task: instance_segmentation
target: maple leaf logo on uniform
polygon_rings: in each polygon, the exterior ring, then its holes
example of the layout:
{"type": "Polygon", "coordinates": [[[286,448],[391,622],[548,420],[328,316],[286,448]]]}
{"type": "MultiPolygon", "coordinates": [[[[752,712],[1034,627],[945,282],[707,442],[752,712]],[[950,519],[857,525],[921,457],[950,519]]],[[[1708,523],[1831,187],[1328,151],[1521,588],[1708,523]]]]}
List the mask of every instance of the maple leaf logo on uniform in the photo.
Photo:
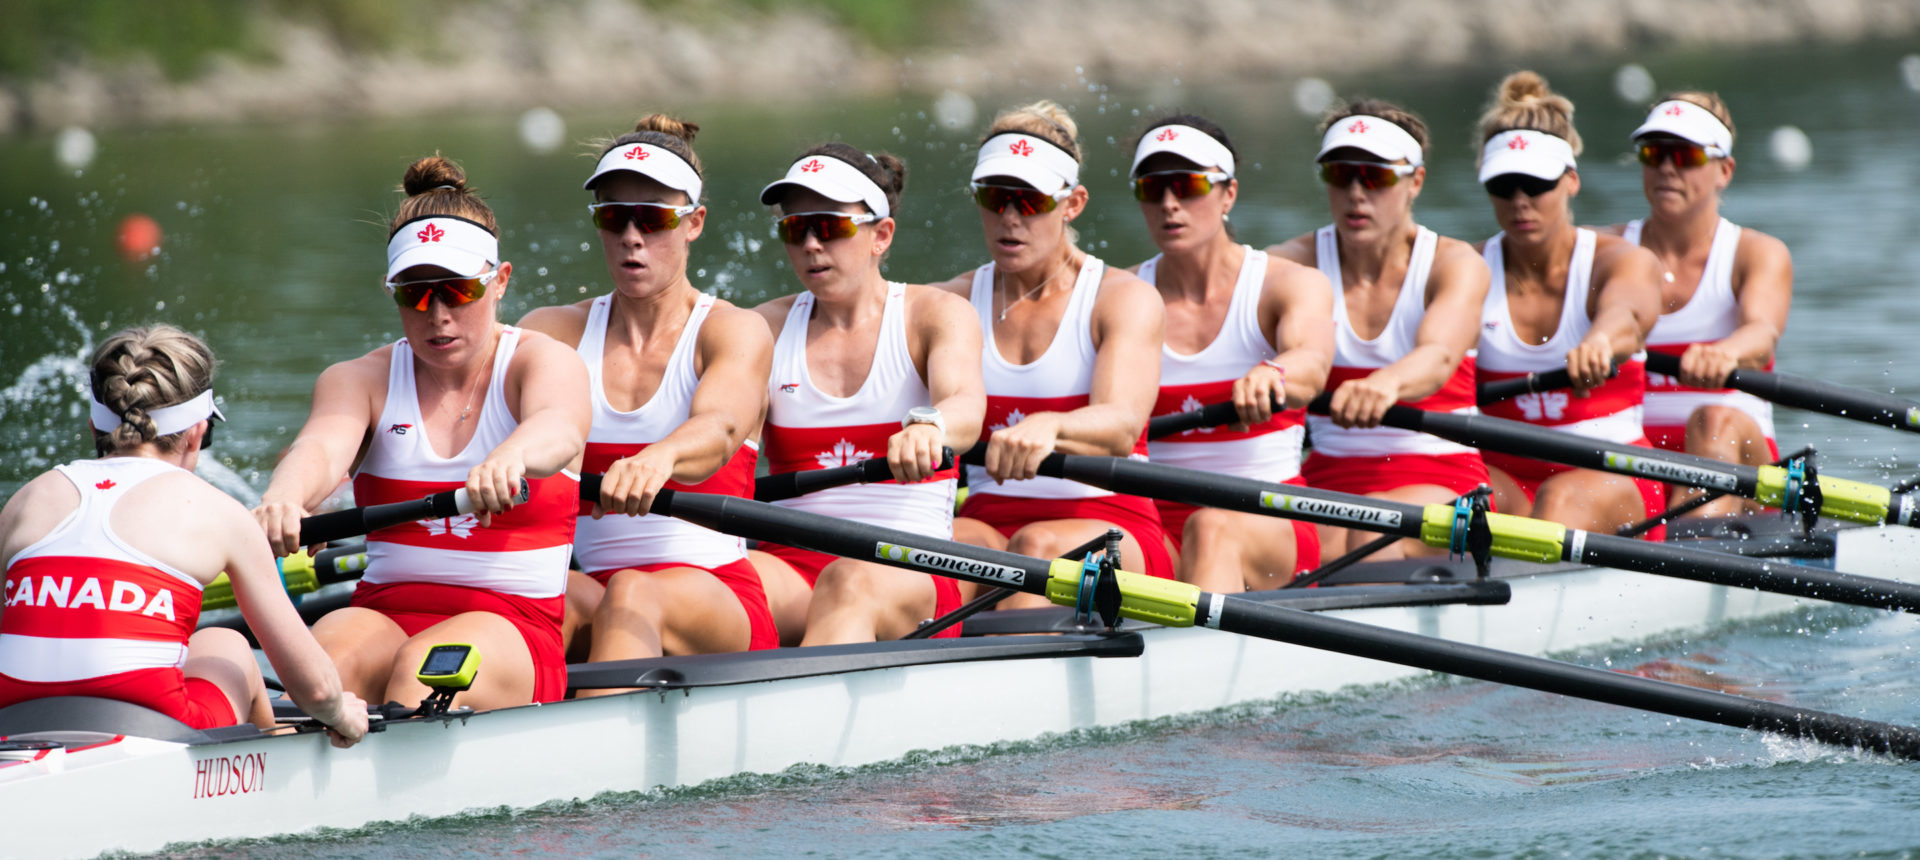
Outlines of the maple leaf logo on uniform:
{"type": "Polygon", "coordinates": [[[625,154],[625,158],[633,160],[643,160],[649,157],[650,153],[640,148],[636,147],[625,154]]]}
{"type": "Polygon", "coordinates": [[[823,169],[822,163],[817,159],[813,159],[800,167],[803,172],[817,172],[823,169]]]}
{"type": "Polygon", "coordinates": [[[1563,417],[1569,401],[1569,393],[1562,391],[1553,391],[1542,393],[1529,393],[1515,398],[1514,402],[1529,421],[1538,421],[1543,419],[1558,421],[1563,417]]]}
{"type": "Polygon", "coordinates": [[[1346,129],[1350,133],[1359,134],[1364,133],[1369,129],[1363,120],[1357,120],[1346,129]]]}
{"type": "Polygon", "coordinates": [[[112,479],[106,479],[96,483],[95,487],[100,490],[108,490],[113,488],[116,484],[112,479]]]}
{"type": "Polygon", "coordinates": [[[444,231],[433,224],[429,223],[421,230],[416,234],[419,241],[423,242],[439,242],[444,235],[444,231]]]}
{"type": "Polygon", "coordinates": [[[469,537],[473,529],[478,527],[478,521],[476,516],[472,514],[466,514],[450,518],[424,520],[418,521],[428,532],[432,536],[437,536],[449,534],[462,539],[469,537]]]}
{"type": "Polygon", "coordinates": [[[1034,150],[1025,140],[1016,140],[1010,145],[1009,150],[1012,153],[1023,157],[1030,156],[1034,150]]]}
{"type": "MultiPolygon", "coordinates": [[[[1190,412],[1202,409],[1205,405],[1194,396],[1190,394],[1183,401],[1180,407],[1179,412],[1190,412]]],[[[1188,435],[1194,433],[1209,434],[1214,432],[1216,428],[1212,427],[1207,427],[1184,431],[1181,435],[1188,435]]]]}
{"type": "Polygon", "coordinates": [[[816,455],[817,462],[824,468],[830,468],[849,465],[862,460],[873,458],[872,453],[862,450],[858,450],[854,444],[843,438],[829,451],[816,455]]]}
{"type": "Polygon", "coordinates": [[[1015,409],[1007,415],[1002,423],[990,425],[988,429],[993,431],[1004,430],[1021,422],[1027,417],[1023,410],[1015,409]]]}
{"type": "Polygon", "coordinates": [[[1154,137],[1160,141],[1170,141],[1177,138],[1179,134],[1173,129],[1169,128],[1164,130],[1159,134],[1154,137]]]}

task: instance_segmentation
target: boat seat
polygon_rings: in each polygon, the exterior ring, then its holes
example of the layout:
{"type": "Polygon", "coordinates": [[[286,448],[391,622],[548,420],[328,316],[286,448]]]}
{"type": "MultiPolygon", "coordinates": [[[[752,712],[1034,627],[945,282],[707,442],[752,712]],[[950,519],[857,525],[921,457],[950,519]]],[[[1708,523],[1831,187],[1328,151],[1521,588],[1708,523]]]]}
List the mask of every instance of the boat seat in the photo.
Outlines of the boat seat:
{"type": "Polygon", "coordinates": [[[125,735],[191,744],[215,742],[262,734],[251,723],[205,730],[195,729],[162,713],[126,702],[107,698],[70,696],[41,698],[0,708],[0,737],[46,736],[49,740],[62,740],[57,735],[92,733],[108,735],[125,735]]]}

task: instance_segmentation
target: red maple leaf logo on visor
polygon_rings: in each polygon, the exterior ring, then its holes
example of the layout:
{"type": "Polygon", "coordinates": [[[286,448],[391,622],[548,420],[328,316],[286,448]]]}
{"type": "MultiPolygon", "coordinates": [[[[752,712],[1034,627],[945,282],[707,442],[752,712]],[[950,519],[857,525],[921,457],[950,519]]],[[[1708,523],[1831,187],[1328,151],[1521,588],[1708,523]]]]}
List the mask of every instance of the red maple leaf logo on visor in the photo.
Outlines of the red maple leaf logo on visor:
{"type": "Polygon", "coordinates": [[[1012,153],[1023,157],[1030,156],[1034,150],[1025,140],[1016,140],[1010,145],[1009,150],[1012,153]]]}
{"type": "Polygon", "coordinates": [[[1673,104],[1663,112],[1671,116],[1680,116],[1684,114],[1684,110],[1679,104],[1673,104]]]}
{"type": "Polygon", "coordinates": [[[1164,130],[1154,137],[1160,141],[1170,141],[1178,137],[1178,132],[1170,128],[1164,130]]]}
{"type": "Polygon", "coordinates": [[[100,490],[108,490],[113,488],[116,484],[113,480],[107,479],[96,483],[95,487],[100,490]]]}
{"type": "Polygon", "coordinates": [[[643,160],[649,157],[650,153],[640,148],[636,147],[625,154],[625,158],[633,160],[643,160]]]}
{"type": "Polygon", "coordinates": [[[1357,120],[1347,127],[1347,132],[1357,134],[1364,133],[1368,130],[1368,126],[1361,120],[1357,120]]]}
{"type": "Polygon", "coordinates": [[[801,166],[802,172],[817,172],[823,169],[823,165],[818,159],[814,159],[801,166]]]}
{"type": "Polygon", "coordinates": [[[428,224],[422,230],[417,233],[418,240],[422,242],[439,242],[444,235],[444,231],[433,224],[428,224]]]}
{"type": "Polygon", "coordinates": [[[1509,141],[1507,147],[1511,150],[1523,150],[1527,148],[1527,140],[1522,137],[1517,137],[1509,141]]]}

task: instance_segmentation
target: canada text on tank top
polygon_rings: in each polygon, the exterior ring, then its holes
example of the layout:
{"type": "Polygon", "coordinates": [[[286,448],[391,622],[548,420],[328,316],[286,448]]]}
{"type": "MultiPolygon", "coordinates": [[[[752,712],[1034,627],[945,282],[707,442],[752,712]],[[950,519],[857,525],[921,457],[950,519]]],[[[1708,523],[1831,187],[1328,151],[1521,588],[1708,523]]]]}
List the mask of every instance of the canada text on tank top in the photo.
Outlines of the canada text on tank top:
{"type": "MultiPolygon", "coordinates": [[[[713,296],[701,294],[684,325],[656,390],[645,404],[630,412],[617,411],[606,398],[603,373],[605,346],[612,296],[602,296],[592,303],[578,349],[588,369],[593,412],[582,471],[591,474],[604,473],[615,461],[633,455],[666,436],[688,419],[699,379],[695,372],[698,336],[715,300],[713,296]]],[[[745,558],[744,540],[681,520],[658,515],[591,517],[593,502],[582,501],[579,508],[573,552],[584,570],[592,572],[644,565],[685,564],[711,568],[745,558]]],[[[667,488],[751,498],[758,451],[748,441],[708,480],[690,485],[669,481],[667,488]]]]}
{"type": "MultiPolygon", "coordinates": [[[[1680,356],[1695,343],[1714,343],[1732,334],[1739,326],[1739,304],[1733,290],[1732,276],[1742,229],[1723,217],[1716,227],[1705,266],[1694,293],[1682,308],[1660,316],[1648,338],[1648,351],[1680,356]]],[[[1682,386],[1676,377],[1649,372],[1645,402],[1645,422],[1648,427],[1683,427],[1693,412],[1703,406],[1716,405],[1734,408],[1752,417],[1768,439],[1774,437],[1772,404],[1753,395],[1731,389],[1699,389],[1682,386]]],[[[1643,221],[1637,220],[1628,223],[1622,237],[1638,245],[1642,235],[1643,221]]],[[[1765,369],[1773,369],[1771,360],[1765,369]]]]}
{"type": "MultiPolygon", "coordinates": [[[[1438,241],[1436,233],[1425,227],[1418,227],[1406,272],[1385,327],[1371,340],[1360,337],[1354,329],[1345,300],[1337,234],[1332,224],[1316,232],[1316,264],[1332,285],[1334,303],[1335,351],[1327,388],[1330,393],[1348,381],[1364,378],[1414,351],[1426,309],[1429,279],[1438,241]]],[[[1343,428],[1324,416],[1307,417],[1316,454],[1334,457],[1378,457],[1398,454],[1419,455],[1448,455],[1472,453],[1475,449],[1429,435],[1391,427],[1343,428]]],[[[1477,413],[1475,405],[1476,350],[1470,350],[1439,390],[1419,400],[1402,401],[1401,405],[1429,411],[1471,415],[1477,413]]]]}
{"type": "MultiPolygon", "coordinates": [[[[368,536],[367,583],[424,582],[468,587],[533,598],[549,598],[563,593],[578,502],[578,479],[563,472],[549,478],[529,478],[531,498],[482,527],[473,514],[412,522],[377,531],[368,536]]],[[[363,505],[409,500],[463,486],[471,468],[478,464],[518,426],[503,397],[507,373],[520,332],[509,326],[503,330],[474,436],[465,448],[450,459],[438,456],[425,436],[415,381],[413,353],[405,339],[394,343],[385,405],[354,483],[355,499],[363,505]]]]}
{"type": "MultiPolygon", "coordinates": [[[[1253,367],[1278,355],[1260,329],[1258,310],[1269,259],[1265,252],[1243,245],[1244,256],[1221,329],[1211,342],[1195,354],[1181,354],[1163,345],[1160,387],[1153,411],[1155,416],[1186,412],[1231,399],[1233,385],[1253,367]]],[[[1267,480],[1284,480],[1298,475],[1304,431],[1304,410],[1286,410],[1275,414],[1271,420],[1242,432],[1223,427],[1197,429],[1148,443],[1152,461],[1199,470],[1267,480]]],[[[1155,284],[1159,254],[1139,265],[1140,279],[1155,284]]]]}
{"type": "Polygon", "coordinates": [[[203,587],[196,579],[131,546],[113,531],[109,520],[115,505],[144,480],[179,469],[171,465],[146,458],[113,458],[56,466],[79,490],[80,506],[44,537],[15,556],[8,565],[0,601],[0,673],[20,681],[45,683],[77,681],[139,670],[175,670],[184,664],[187,640],[197,625],[203,587]]]}
{"type": "MultiPolygon", "coordinates": [[[[930,391],[913,363],[906,339],[905,284],[889,283],[879,334],[868,375],[854,394],[844,398],[823,393],[812,381],[807,361],[808,330],[816,299],[811,292],[800,292],[790,309],[776,343],[769,381],[769,410],[763,442],[772,472],[788,472],[832,468],[887,455],[888,440],[902,428],[901,420],[912,407],[931,405],[930,391]]],[[[947,469],[928,481],[905,485],[892,482],[837,487],[778,502],[782,506],[940,537],[951,537],[956,470],[947,469]]]]}
{"type": "MultiPolygon", "coordinates": [[[[1522,343],[1513,330],[1506,295],[1501,233],[1486,241],[1484,256],[1492,275],[1483,315],[1476,375],[1482,382],[1511,378],[1565,367],[1565,356],[1585,337],[1591,326],[1587,308],[1596,237],[1593,231],[1579,228],[1557,329],[1545,343],[1534,345],[1522,343]]],[[[1626,444],[1642,438],[1642,401],[1645,385],[1644,352],[1621,365],[1618,375],[1592,390],[1587,398],[1577,398],[1567,389],[1528,394],[1482,407],[1488,415],[1552,427],[1575,434],[1626,444]]]]}
{"type": "MultiPolygon", "coordinates": [[[[995,340],[994,264],[988,263],[977,270],[970,290],[983,330],[983,379],[987,396],[983,444],[994,431],[1011,426],[1033,413],[1070,411],[1089,405],[1096,350],[1091,337],[1091,319],[1106,264],[1089,255],[1083,263],[1068,305],[1046,351],[1035,361],[1019,366],[1004,359],[995,340]]],[[[1090,498],[1111,495],[1109,491],[1058,478],[1040,477],[1024,481],[994,483],[982,467],[968,466],[969,493],[1031,498],[1090,498]]],[[[1138,459],[1146,459],[1147,447],[1144,430],[1131,455],[1138,459]]]]}

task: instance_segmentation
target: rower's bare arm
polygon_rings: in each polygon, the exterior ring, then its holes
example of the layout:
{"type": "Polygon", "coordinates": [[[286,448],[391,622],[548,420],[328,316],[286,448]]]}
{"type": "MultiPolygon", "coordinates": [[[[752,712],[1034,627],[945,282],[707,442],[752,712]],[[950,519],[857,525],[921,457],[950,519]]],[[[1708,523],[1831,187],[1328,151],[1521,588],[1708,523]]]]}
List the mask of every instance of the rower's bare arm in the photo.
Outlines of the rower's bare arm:
{"type": "Polygon", "coordinates": [[[254,516],[276,555],[286,555],[299,549],[299,520],[313,510],[349,473],[377,417],[376,404],[385,385],[391,347],[380,348],[365,356],[329,366],[317,379],[308,419],[274,471],[254,516]]]}
{"type": "Polygon", "coordinates": [[[1443,238],[1429,275],[1429,289],[1425,314],[1417,332],[1414,351],[1381,371],[1392,371],[1400,387],[1396,400],[1417,400],[1437,392],[1455,372],[1468,353],[1478,346],[1481,314],[1490,285],[1490,271],[1483,258],[1464,242],[1443,238]]]}
{"type": "Polygon", "coordinates": [[[673,479],[688,484],[705,480],[715,474],[759,427],[765,408],[775,339],[761,316],[751,311],[715,305],[702,328],[698,345],[702,367],[687,421],[657,444],[668,444],[676,455],[673,479]]]}
{"type": "Polygon", "coordinates": [[[774,298],[750,309],[760,317],[776,341],[782,332],[786,318],[798,294],[774,298]]]}
{"type": "Polygon", "coordinates": [[[1567,354],[1567,365],[1577,395],[1582,395],[1606,381],[1614,367],[1644,349],[1646,336],[1658,318],[1661,305],[1658,261],[1650,251],[1616,237],[1600,235],[1597,242],[1589,309],[1593,323],[1586,337],[1567,354]]]}
{"type": "Polygon", "coordinates": [[[1062,453],[1113,456],[1125,456],[1131,453],[1150,416],[1157,395],[1165,321],[1164,307],[1157,291],[1133,275],[1113,269],[1105,277],[1093,311],[1092,336],[1096,351],[1088,406],[1063,414],[1056,449],[1062,453]]]}
{"type": "Polygon", "coordinates": [[[590,390],[586,368],[575,350],[538,332],[523,332],[506,376],[506,400],[518,423],[515,429],[478,464],[468,471],[467,489],[482,527],[491,524],[491,515],[511,509],[523,479],[548,477],[568,468],[578,468],[591,422],[590,390]]]}
{"type": "Polygon", "coordinates": [[[1330,374],[1334,349],[1334,338],[1332,286],[1324,275],[1316,269],[1277,259],[1270,262],[1260,318],[1272,321],[1273,345],[1279,354],[1274,361],[1285,368],[1285,405],[1291,408],[1305,405],[1324,391],[1330,374]]]}
{"type": "Polygon", "coordinates": [[[944,444],[957,452],[967,451],[978,441],[983,423],[986,397],[982,375],[983,334],[973,307],[967,300],[940,290],[926,290],[917,300],[924,309],[915,316],[926,344],[925,377],[933,407],[941,411],[946,427],[944,444]]]}
{"type": "MultiPolygon", "coordinates": [[[[1732,362],[1725,369],[1705,368],[1701,373],[1700,387],[1718,387],[1724,383],[1726,374],[1735,368],[1763,369],[1772,362],[1775,349],[1787,323],[1792,299],[1793,268],[1790,251],[1779,239],[1751,229],[1743,229],[1735,259],[1734,288],[1738,305],[1739,324],[1729,336],[1714,344],[1732,362]]],[[[1683,356],[1682,369],[1684,375],[1689,369],[1683,356]]]]}

